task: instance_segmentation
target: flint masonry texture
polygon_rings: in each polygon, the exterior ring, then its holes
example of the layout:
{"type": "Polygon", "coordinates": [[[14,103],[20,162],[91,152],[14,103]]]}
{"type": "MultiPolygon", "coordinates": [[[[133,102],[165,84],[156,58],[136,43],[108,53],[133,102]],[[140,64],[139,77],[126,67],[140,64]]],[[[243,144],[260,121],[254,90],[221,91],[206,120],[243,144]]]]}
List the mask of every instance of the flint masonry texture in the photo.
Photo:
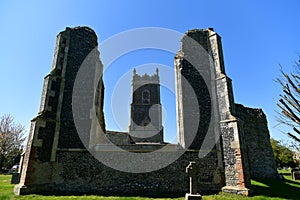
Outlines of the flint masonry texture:
{"type": "Polygon", "coordinates": [[[129,133],[132,138],[134,142],[146,142],[163,143],[163,135],[162,116],[162,112],[160,96],[160,81],[158,69],[156,69],[156,73],[154,75],[150,75],[146,74],[142,75],[137,74],[135,69],[133,70],[132,85],[132,96],[130,124],[129,129],[129,133]]]}
{"type": "Polygon", "coordinates": [[[243,138],[243,133],[239,121],[234,115],[234,102],[231,81],[225,74],[225,70],[220,36],[211,29],[195,29],[187,32],[182,39],[182,43],[180,51],[176,55],[175,59],[177,99],[177,106],[179,138],[179,144],[185,148],[206,150],[212,146],[205,143],[212,144],[216,144],[214,147],[221,152],[222,151],[224,167],[225,181],[226,186],[244,189],[250,185],[250,179],[247,158],[243,138]],[[224,146],[220,146],[220,140],[224,146]]]}
{"type": "MultiPolygon", "coordinates": [[[[234,104],[231,80],[226,76],[220,36],[211,29],[202,29],[190,30],[183,36],[181,48],[175,57],[177,117],[178,133],[178,144],[169,144],[169,148],[174,150],[159,152],[162,158],[181,154],[178,159],[165,167],[158,170],[145,173],[132,173],[120,171],[107,166],[95,158],[102,154],[112,155],[117,154],[109,148],[108,140],[116,144],[141,155],[162,148],[165,144],[145,145],[141,144],[137,145],[132,140],[125,132],[106,131],[103,111],[104,89],[101,73],[103,67],[99,58],[97,37],[94,31],[87,27],[66,28],[66,30],[58,34],[51,73],[45,77],[39,114],[32,121],[25,154],[23,160],[20,182],[15,188],[15,194],[87,194],[116,195],[177,196],[182,196],[189,191],[189,176],[185,173],[186,167],[193,160],[199,170],[196,182],[200,194],[216,192],[221,190],[234,193],[247,194],[250,181],[249,165],[251,175],[263,176],[265,170],[273,169],[272,151],[268,146],[263,153],[268,155],[268,162],[262,166],[258,163],[264,161],[260,146],[250,141],[253,137],[264,144],[269,145],[269,137],[265,117],[260,117],[260,112],[250,111],[234,104]],[[84,62],[89,64],[86,73],[80,73],[84,62]],[[256,126],[260,127],[255,137],[251,135],[256,126]],[[106,147],[105,152],[96,147],[106,147]],[[92,151],[96,154],[94,158],[88,150],[92,151]],[[96,90],[85,90],[93,86],[96,90]],[[255,153],[260,161],[255,161],[255,153]],[[75,123],[81,125],[75,127],[75,123]],[[80,75],[82,79],[78,82],[80,75]],[[253,151],[248,149],[254,147],[253,151]]],[[[162,131],[154,142],[163,143],[162,131]]],[[[112,160],[116,165],[124,165],[118,160],[112,160]]],[[[273,171],[270,176],[277,175],[273,171]]]]}
{"type": "Polygon", "coordinates": [[[273,152],[270,141],[270,136],[267,124],[267,120],[266,116],[262,110],[262,109],[249,108],[244,106],[240,104],[235,104],[236,115],[243,121],[244,138],[247,151],[247,155],[248,157],[250,174],[251,178],[278,178],[277,168],[273,152]]]}
{"type": "MultiPolygon", "coordinates": [[[[31,126],[27,145],[22,167],[21,179],[19,185],[16,186],[16,193],[25,193],[30,191],[32,185],[48,184],[52,182],[58,174],[60,170],[60,166],[57,160],[57,152],[63,149],[80,149],[84,148],[84,143],[88,143],[90,139],[89,130],[86,130],[87,135],[80,139],[75,126],[72,111],[72,97],[73,87],[77,73],[81,65],[86,58],[97,46],[97,37],[94,31],[87,27],[77,27],[72,29],[68,28],[57,36],[52,68],[50,74],[45,77],[39,113],[38,116],[31,121],[31,126]]],[[[104,130],[104,120],[102,110],[103,103],[101,98],[99,103],[98,116],[102,127],[104,130]]],[[[101,81],[97,91],[103,92],[103,85],[101,81]]],[[[95,72],[88,75],[91,80],[94,80],[95,72]]],[[[86,123],[89,123],[91,129],[92,124],[88,117],[86,123]]],[[[87,104],[92,105],[92,102],[86,102],[87,104]]]]}

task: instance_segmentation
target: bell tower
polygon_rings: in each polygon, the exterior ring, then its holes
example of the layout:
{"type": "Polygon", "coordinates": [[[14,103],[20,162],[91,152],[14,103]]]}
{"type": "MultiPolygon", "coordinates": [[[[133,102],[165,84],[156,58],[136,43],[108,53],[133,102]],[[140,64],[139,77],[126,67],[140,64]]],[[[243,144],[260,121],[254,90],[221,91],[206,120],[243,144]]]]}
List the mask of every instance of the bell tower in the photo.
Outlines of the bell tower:
{"type": "Polygon", "coordinates": [[[160,98],[160,82],[158,73],[158,69],[157,67],[154,75],[149,75],[146,73],[142,76],[137,74],[135,69],[133,70],[132,85],[132,93],[131,114],[129,130],[130,135],[135,142],[163,143],[163,135],[162,116],[162,112],[160,98]]]}

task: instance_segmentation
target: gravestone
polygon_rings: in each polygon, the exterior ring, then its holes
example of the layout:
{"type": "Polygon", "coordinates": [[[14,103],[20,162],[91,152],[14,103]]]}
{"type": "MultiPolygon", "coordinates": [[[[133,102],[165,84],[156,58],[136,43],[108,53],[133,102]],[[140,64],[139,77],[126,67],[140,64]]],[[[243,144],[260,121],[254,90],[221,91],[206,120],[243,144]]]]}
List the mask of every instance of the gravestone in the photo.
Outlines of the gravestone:
{"type": "Polygon", "coordinates": [[[298,169],[294,170],[291,171],[293,181],[294,180],[300,180],[300,170],[298,169]]]}
{"type": "Polygon", "coordinates": [[[11,184],[18,184],[20,180],[20,173],[16,172],[17,173],[12,173],[11,184]]]}
{"type": "Polygon", "coordinates": [[[186,168],[186,174],[187,172],[190,178],[190,193],[187,193],[185,196],[185,200],[200,200],[202,199],[201,195],[197,193],[197,179],[198,169],[196,165],[196,162],[190,162],[188,166],[186,168]]]}

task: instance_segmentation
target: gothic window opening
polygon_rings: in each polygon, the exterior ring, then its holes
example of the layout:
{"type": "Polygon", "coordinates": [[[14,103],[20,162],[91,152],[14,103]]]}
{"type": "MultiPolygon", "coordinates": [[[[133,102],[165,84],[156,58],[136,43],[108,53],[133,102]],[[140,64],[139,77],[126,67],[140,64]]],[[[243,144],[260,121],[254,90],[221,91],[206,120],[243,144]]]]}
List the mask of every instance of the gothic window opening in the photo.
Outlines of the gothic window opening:
{"type": "Polygon", "coordinates": [[[150,92],[148,90],[144,90],[142,93],[142,103],[145,104],[150,104],[150,92]]]}

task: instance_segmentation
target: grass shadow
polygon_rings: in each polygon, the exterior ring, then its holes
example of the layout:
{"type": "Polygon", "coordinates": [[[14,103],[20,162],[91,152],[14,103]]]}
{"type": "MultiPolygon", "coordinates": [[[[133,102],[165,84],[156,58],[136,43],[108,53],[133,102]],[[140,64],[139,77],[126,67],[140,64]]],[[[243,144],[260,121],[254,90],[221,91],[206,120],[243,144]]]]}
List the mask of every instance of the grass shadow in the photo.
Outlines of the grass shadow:
{"type": "Polygon", "coordinates": [[[285,179],[282,180],[278,179],[277,180],[271,179],[254,179],[254,181],[261,183],[259,184],[252,184],[251,188],[254,192],[254,196],[261,195],[269,197],[275,197],[279,198],[295,200],[299,200],[300,198],[300,183],[291,180],[285,179]]]}
{"type": "MultiPolygon", "coordinates": [[[[295,184],[293,185],[298,185],[299,187],[299,191],[300,189],[300,182],[293,181],[291,180],[286,179],[284,180],[286,183],[295,184]]],[[[300,200],[300,197],[299,198],[300,200]]]]}

